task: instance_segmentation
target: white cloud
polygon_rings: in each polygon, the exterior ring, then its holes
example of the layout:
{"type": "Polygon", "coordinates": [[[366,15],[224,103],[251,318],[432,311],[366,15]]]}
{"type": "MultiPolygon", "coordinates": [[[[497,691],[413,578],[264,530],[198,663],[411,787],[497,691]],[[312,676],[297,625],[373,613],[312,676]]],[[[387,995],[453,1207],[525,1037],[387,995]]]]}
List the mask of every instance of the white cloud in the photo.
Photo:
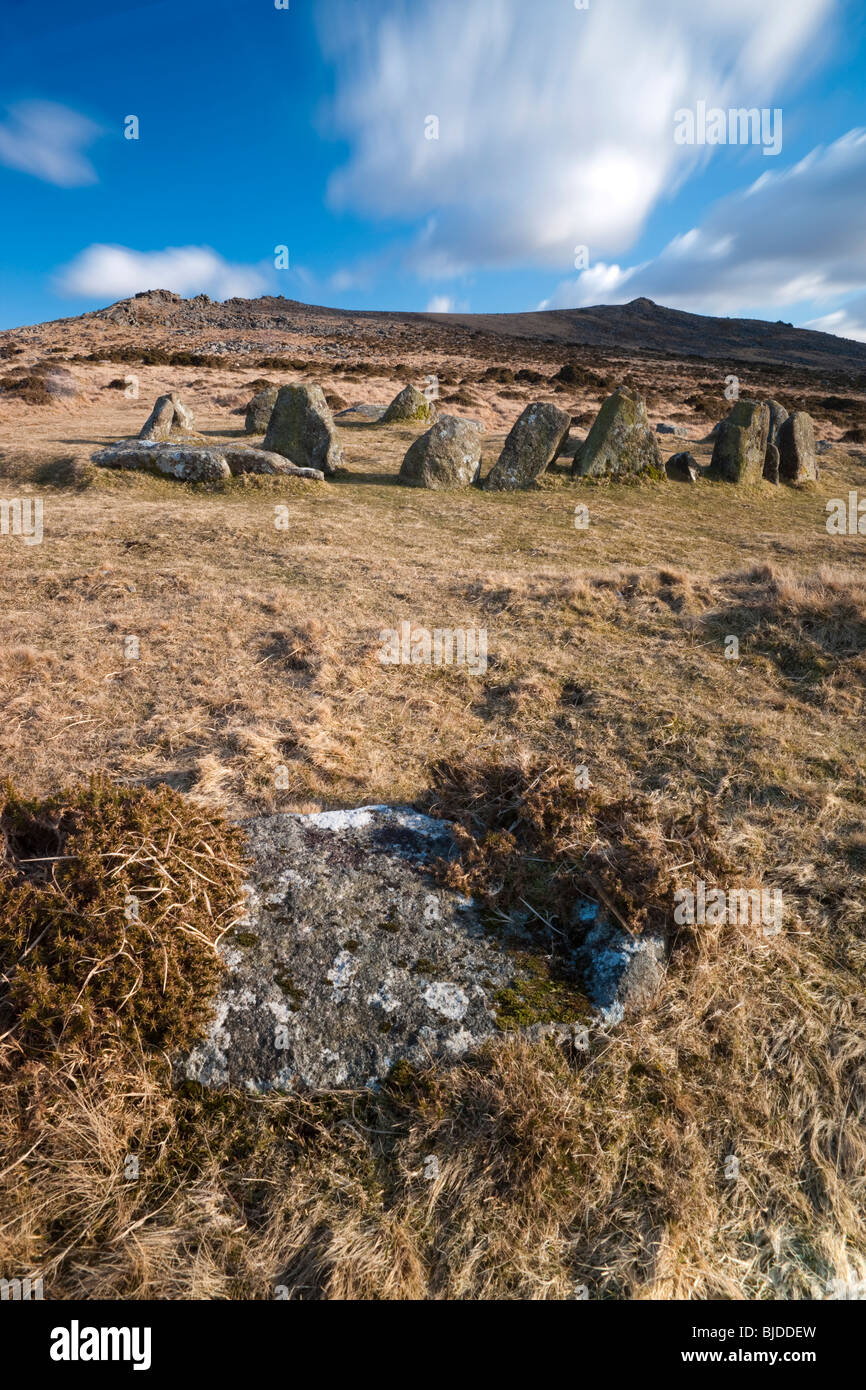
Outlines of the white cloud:
{"type": "Polygon", "coordinates": [[[839,336],[866,342],[866,293],[848,302],[843,309],[837,310],[807,321],[803,326],[839,336]]]}
{"type": "Polygon", "coordinates": [[[725,154],[674,144],[674,112],[701,99],[722,106],[767,106],[794,67],[799,75],[836,0],[665,0],[664,6],[640,0],[609,0],[578,11],[566,0],[498,0],[380,0],[373,19],[368,6],[330,0],[319,8],[322,43],[337,69],[331,128],[350,143],[352,154],[328,186],[331,203],[380,218],[414,221],[422,225],[406,261],[421,274],[445,277],[484,267],[572,264],[575,245],[588,245],[594,259],[623,253],[634,243],[658,199],[671,193],[704,159],[725,154]],[[425,139],[425,123],[432,114],[438,118],[438,139],[425,139]]]}
{"type": "Polygon", "coordinates": [[[206,293],[215,299],[250,297],[263,293],[268,287],[268,278],[259,267],[229,263],[208,246],[191,246],[165,249],[161,251],[141,252],[117,245],[94,244],[85,249],[59,273],[59,287],[63,293],[107,302],[124,298],[145,290],[163,288],[185,296],[206,293]]]}
{"type": "Polygon", "coordinates": [[[452,297],[445,295],[434,295],[429,301],[426,307],[426,312],[444,314],[453,313],[455,309],[455,302],[452,297]]]}
{"type": "Polygon", "coordinates": [[[655,260],[626,268],[599,261],[576,278],[560,284],[543,307],[568,308],[646,296],[670,306],[718,314],[766,313],[783,307],[789,314],[794,306],[812,306],[808,325],[846,336],[861,337],[866,316],[866,203],[861,192],[866,185],[866,130],[857,129],[826,147],[819,147],[788,170],[768,174],[748,188],[713,205],[702,225],[673,240],[655,260]],[[844,300],[858,294],[856,312],[844,300]]]}
{"type": "Polygon", "coordinates": [[[74,187],[97,182],[96,172],[83,151],[101,133],[99,127],[86,117],[60,104],[32,100],[18,103],[8,109],[8,118],[0,127],[0,163],[14,169],[29,173],[47,182],[63,187],[74,187]]]}

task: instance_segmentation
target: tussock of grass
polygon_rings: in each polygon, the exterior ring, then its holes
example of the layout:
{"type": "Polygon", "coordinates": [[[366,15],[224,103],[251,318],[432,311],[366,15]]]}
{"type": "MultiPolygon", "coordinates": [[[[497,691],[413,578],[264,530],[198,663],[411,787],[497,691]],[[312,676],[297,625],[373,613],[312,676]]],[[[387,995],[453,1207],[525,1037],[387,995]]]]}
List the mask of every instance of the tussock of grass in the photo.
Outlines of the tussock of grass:
{"type": "Polygon", "coordinates": [[[221,971],[215,944],[237,917],[240,879],[238,833],[210,818],[169,789],[112,789],[95,782],[90,788],[38,801],[21,798],[8,783],[0,796],[0,1004],[7,1041],[24,1058],[72,1039],[100,1047],[113,1038],[139,1039],[149,1047],[168,1048],[190,1040],[202,1031],[221,971]]]}
{"type": "Polygon", "coordinates": [[[866,687],[866,581],[858,574],[822,568],[817,575],[796,579],[765,563],[723,581],[727,601],[703,619],[708,630],[738,635],[749,649],[773,663],[785,683],[804,698],[831,704],[847,689],[866,687]]]}
{"type": "Polygon", "coordinates": [[[675,890],[682,885],[685,865],[690,876],[714,883],[736,872],[745,878],[744,865],[735,866],[720,837],[720,826],[709,799],[684,809],[658,793],[615,798],[594,788],[575,785],[575,769],[561,764],[450,763],[442,763],[433,771],[439,786],[430,809],[455,823],[460,859],[440,869],[447,883],[503,915],[526,906],[560,936],[568,936],[578,901],[592,899],[636,935],[649,929],[667,933],[673,921],[675,890]]]}

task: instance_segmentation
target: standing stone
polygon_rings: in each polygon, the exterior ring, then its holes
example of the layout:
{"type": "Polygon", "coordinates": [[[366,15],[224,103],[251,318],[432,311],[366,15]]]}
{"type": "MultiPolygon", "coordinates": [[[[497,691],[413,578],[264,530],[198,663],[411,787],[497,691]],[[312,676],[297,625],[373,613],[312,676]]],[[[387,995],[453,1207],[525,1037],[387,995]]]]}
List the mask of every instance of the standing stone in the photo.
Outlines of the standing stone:
{"type": "Polygon", "coordinates": [[[174,419],[173,428],[178,431],[191,431],[194,421],[193,412],[185,405],[176,393],[172,391],[170,398],[174,411],[174,419]]]}
{"type": "Polygon", "coordinates": [[[381,424],[418,422],[430,423],[435,416],[430,403],[425,395],[412,385],[407,385],[392,401],[381,417],[381,424]]]}
{"type": "Polygon", "coordinates": [[[344,461],[332,415],[321,388],[316,385],[289,385],[279,389],[263,444],[264,450],[281,454],[299,467],[312,467],[332,476],[342,467],[344,461]]]}
{"type": "Polygon", "coordinates": [[[783,422],[778,432],[779,476],[782,481],[795,483],[817,479],[818,473],[814,428],[810,415],[803,411],[796,411],[783,422]]]}
{"type": "Polygon", "coordinates": [[[443,414],[431,428],[412,443],[403,460],[399,476],[400,481],[406,485],[437,490],[471,485],[477,481],[480,471],[483,428],[478,422],[443,414]]]}
{"type": "Polygon", "coordinates": [[[551,404],[536,402],[526,407],[512,428],[497,461],[484,482],[485,490],[505,491],[525,488],[538,478],[559,455],[567,440],[571,422],[570,414],[551,404]]]}
{"type": "Polygon", "coordinates": [[[774,484],[779,484],[780,456],[778,446],[774,443],[768,443],[766,452],[763,472],[763,476],[765,480],[774,484]]]}
{"type": "Polygon", "coordinates": [[[143,441],[166,442],[191,430],[193,422],[192,412],[185,406],[176,393],[170,393],[159,397],[156,402],[150,415],[139,433],[138,438],[143,441]]]}
{"type": "Polygon", "coordinates": [[[754,484],[762,480],[769,432],[770,414],[769,405],[740,399],[726,418],[720,423],[707,476],[713,479],[734,483],[754,484]]]}
{"type": "Polygon", "coordinates": [[[656,470],[663,476],[662,459],[657,437],[650,427],[644,398],[628,387],[620,387],[604,401],[583,445],[575,456],[572,472],[573,476],[609,476],[614,477],[638,475],[650,469],[656,470]]]}
{"type": "Polygon", "coordinates": [[[701,475],[700,465],[690,452],[684,451],[675,454],[666,461],[665,468],[667,477],[672,480],[690,483],[696,483],[701,475]]]}
{"type": "Polygon", "coordinates": [[[169,395],[164,395],[158,398],[149,416],[139,432],[138,439],[146,441],[168,441],[174,420],[174,407],[169,395]]]}
{"type": "Polygon", "coordinates": [[[279,391],[279,387],[274,386],[265,388],[256,394],[249,402],[246,408],[245,425],[245,432],[253,434],[263,434],[267,431],[271,416],[279,391]]]}
{"type": "Polygon", "coordinates": [[[778,442],[777,438],[779,429],[784,422],[789,418],[787,410],[777,401],[771,399],[766,402],[769,409],[770,415],[770,419],[768,439],[768,443],[776,445],[778,442]]]}
{"type": "Polygon", "coordinates": [[[764,479],[775,484],[779,483],[779,467],[778,432],[782,424],[789,418],[787,410],[777,401],[771,399],[766,402],[770,414],[767,449],[764,462],[763,475],[764,479]]]}

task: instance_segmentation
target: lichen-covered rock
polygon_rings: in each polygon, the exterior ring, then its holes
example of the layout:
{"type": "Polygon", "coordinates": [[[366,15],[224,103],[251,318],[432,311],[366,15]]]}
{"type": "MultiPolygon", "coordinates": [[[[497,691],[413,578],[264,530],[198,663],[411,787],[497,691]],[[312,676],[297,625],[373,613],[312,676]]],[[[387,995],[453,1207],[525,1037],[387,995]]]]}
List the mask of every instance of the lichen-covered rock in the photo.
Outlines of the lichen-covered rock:
{"type": "Polygon", "coordinates": [[[793,483],[817,480],[818,472],[814,428],[811,416],[805,411],[795,411],[780,426],[777,438],[779,454],[779,476],[782,481],[793,483]]]}
{"type": "Polygon", "coordinates": [[[510,431],[499,457],[484,482],[485,490],[498,491],[522,489],[531,485],[559,455],[567,440],[571,422],[571,415],[551,404],[535,402],[526,407],[510,431]]]}
{"type": "Polygon", "coordinates": [[[185,406],[176,393],[172,392],[158,398],[150,415],[139,433],[138,439],[145,442],[166,442],[191,430],[194,422],[192,412],[185,406]]]}
{"type": "Polygon", "coordinates": [[[440,417],[428,431],[413,442],[403,460],[399,475],[400,482],[408,485],[436,490],[468,486],[477,480],[480,472],[483,431],[478,422],[446,415],[440,417]]]}
{"type": "Polygon", "coordinates": [[[266,434],[271,416],[279,391],[279,387],[271,386],[260,391],[249,401],[245,411],[245,432],[252,434],[266,434]]]}
{"type": "Polygon", "coordinates": [[[714,480],[754,485],[762,480],[770,426],[770,412],[768,404],[740,399],[734,406],[725,420],[721,421],[715,440],[708,476],[714,480]]]}
{"type": "Polygon", "coordinates": [[[124,440],[92,455],[92,461],[102,467],[137,470],[158,473],[191,482],[213,482],[228,479],[231,475],[228,463],[222,452],[217,449],[192,445],[166,443],[158,441],[124,440]]]}
{"type": "Polygon", "coordinates": [[[209,1033],[178,1065],[183,1076],[210,1085],[232,1085],[249,1091],[375,1085],[398,1061],[424,1065],[433,1057],[458,1058],[497,1032],[496,995],[521,975],[511,955],[487,932],[471,902],[434,882],[427,872],[431,859],[454,854],[451,826],[404,808],[371,807],[306,816],[288,814],[262,817],[245,823],[252,861],[244,922],[220,947],[229,967],[209,1033]]]}
{"type": "Polygon", "coordinates": [[[301,477],[323,482],[325,475],[321,470],[297,467],[280,454],[264,450],[239,446],[226,446],[222,451],[233,476],[245,473],[272,474],[301,477]]]}
{"type": "Polygon", "coordinates": [[[394,398],[381,417],[381,424],[400,423],[430,423],[434,417],[434,411],[426,396],[412,385],[407,385],[394,398]]]}
{"type": "Polygon", "coordinates": [[[763,476],[765,480],[774,484],[778,484],[780,480],[780,457],[779,450],[776,444],[771,442],[767,446],[765,457],[763,472],[763,476]]]}
{"type": "Polygon", "coordinates": [[[579,953],[584,963],[584,980],[589,998],[606,1024],[617,1024],[625,1015],[643,1012],[652,1005],[664,980],[668,950],[664,937],[654,933],[632,936],[617,925],[601,918],[589,930],[579,953]]]}
{"type": "Polygon", "coordinates": [[[682,451],[673,455],[666,461],[665,468],[666,475],[670,480],[697,483],[701,476],[701,470],[697,461],[689,451],[682,451]]]}
{"type": "Polygon", "coordinates": [[[226,1086],[255,1091],[377,1086],[398,1062],[422,1066],[432,1061],[460,1058],[501,1031],[519,1030],[525,1038],[585,1048],[587,1026],[608,1026],[653,1003],[664,972],[667,944],[657,936],[632,937],[606,920],[599,905],[581,898],[571,918],[575,941],[548,976],[539,967],[539,946],[526,913],[515,913],[494,932],[474,903],[430,876],[432,861],[450,859],[458,853],[451,825],[403,807],[369,806],[353,810],[264,816],[245,822],[250,858],[244,914],[218,947],[228,968],[214,1003],[214,1015],[206,1037],[174,1060],[176,1075],[213,1087],[226,1086]]]}
{"type": "Polygon", "coordinates": [[[656,435],[650,427],[644,398],[627,387],[619,387],[602,405],[586,440],[575,456],[572,472],[574,476],[636,476],[651,470],[663,477],[662,460],[656,435]]]}
{"type": "Polygon", "coordinates": [[[271,415],[263,445],[264,450],[281,454],[297,466],[317,469],[328,475],[334,475],[343,465],[343,455],[339,444],[332,414],[321,387],[295,384],[280,388],[271,415]]]}

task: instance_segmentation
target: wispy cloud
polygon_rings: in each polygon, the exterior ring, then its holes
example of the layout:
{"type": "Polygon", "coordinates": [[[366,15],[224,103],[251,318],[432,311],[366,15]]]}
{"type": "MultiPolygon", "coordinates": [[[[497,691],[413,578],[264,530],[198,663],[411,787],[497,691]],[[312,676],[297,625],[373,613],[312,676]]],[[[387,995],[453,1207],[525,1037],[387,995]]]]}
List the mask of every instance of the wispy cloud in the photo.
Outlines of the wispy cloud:
{"type": "Polygon", "coordinates": [[[97,182],[97,173],[83,151],[101,134],[100,127],[83,115],[60,104],[34,100],[17,103],[8,109],[7,118],[0,126],[0,163],[64,188],[87,185],[97,182]]]}
{"type": "Polygon", "coordinates": [[[787,170],[766,174],[737,194],[717,202],[700,226],[672,240],[657,258],[631,267],[599,262],[574,279],[563,281],[541,307],[569,308],[646,296],[675,307],[720,314],[764,313],[783,306],[789,314],[798,305],[807,307],[809,326],[851,337],[866,338],[866,205],[861,192],[866,183],[866,130],[855,129],[827,147],[819,147],[787,170]]]}
{"type": "Polygon", "coordinates": [[[452,297],[445,295],[434,295],[427,304],[426,308],[426,312],[433,313],[447,314],[455,311],[455,302],[452,297]]]}
{"type": "Polygon", "coordinates": [[[328,193],[333,206],[416,223],[417,234],[405,259],[423,276],[447,277],[482,268],[572,265],[575,245],[588,245],[593,258],[621,254],[634,244],[654,206],[715,152],[674,143],[674,112],[701,99],[722,106],[765,106],[784,79],[798,71],[837,0],[668,0],[662,8],[642,0],[619,0],[579,10],[563,0],[442,0],[421,6],[416,0],[381,0],[374,8],[332,0],[320,10],[322,43],[336,68],[336,94],[331,112],[333,130],[349,142],[352,154],[331,180],[328,193]]]}
{"type": "Polygon", "coordinates": [[[271,278],[261,267],[230,263],[208,246],[187,246],[147,252],[141,252],[117,245],[94,244],[85,249],[68,265],[59,272],[58,287],[65,294],[104,301],[120,299],[148,289],[164,288],[185,296],[207,292],[212,298],[249,297],[265,293],[271,278]]]}

